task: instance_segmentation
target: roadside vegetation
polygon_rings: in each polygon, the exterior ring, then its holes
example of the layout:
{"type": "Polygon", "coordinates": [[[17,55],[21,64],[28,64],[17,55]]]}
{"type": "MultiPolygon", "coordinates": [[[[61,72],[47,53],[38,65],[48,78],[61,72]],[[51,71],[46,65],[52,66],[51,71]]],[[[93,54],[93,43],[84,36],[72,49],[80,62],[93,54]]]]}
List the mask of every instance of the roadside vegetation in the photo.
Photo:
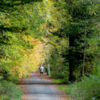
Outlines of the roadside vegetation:
{"type": "Polygon", "coordinates": [[[70,95],[68,96],[74,100],[99,100],[100,98],[100,90],[99,83],[100,85],[99,77],[95,76],[91,76],[90,78],[85,77],[84,80],[83,80],[79,82],[79,81],[72,84],[60,85],[58,85],[58,88],[61,90],[65,91],[67,95],[70,95]]]}
{"type": "Polygon", "coordinates": [[[19,87],[15,86],[17,85],[11,82],[12,81],[3,80],[1,76],[0,78],[0,100],[21,100],[22,94],[22,93],[19,87]]]}

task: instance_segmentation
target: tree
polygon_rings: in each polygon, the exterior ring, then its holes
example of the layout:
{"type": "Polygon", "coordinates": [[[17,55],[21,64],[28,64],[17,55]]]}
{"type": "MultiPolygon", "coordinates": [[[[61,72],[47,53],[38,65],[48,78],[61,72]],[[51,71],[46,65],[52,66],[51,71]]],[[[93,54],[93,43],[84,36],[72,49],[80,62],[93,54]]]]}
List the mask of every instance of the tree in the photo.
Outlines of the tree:
{"type": "Polygon", "coordinates": [[[69,11],[70,16],[71,14],[72,19],[70,20],[69,27],[69,34],[70,32],[69,37],[69,72],[70,70],[69,79],[71,81],[75,81],[77,77],[76,77],[77,72],[81,73],[82,77],[85,73],[86,61],[90,58],[91,59],[93,58],[88,57],[88,59],[86,57],[86,50],[89,46],[88,47],[88,43],[87,39],[91,38],[95,32],[95,34],[97,33],[96,29],[98,28],[97,20],[100,20],[98,19],[99,13],[99,9],[96,7],[99,6],[98,0],[87,0],[89,1],[85,0],[76,0],[78,1],[74,0],[68,1],[66,0],[68,9],[69,11]],[[83,67],[82,65],[83,63],[83,67]]]}

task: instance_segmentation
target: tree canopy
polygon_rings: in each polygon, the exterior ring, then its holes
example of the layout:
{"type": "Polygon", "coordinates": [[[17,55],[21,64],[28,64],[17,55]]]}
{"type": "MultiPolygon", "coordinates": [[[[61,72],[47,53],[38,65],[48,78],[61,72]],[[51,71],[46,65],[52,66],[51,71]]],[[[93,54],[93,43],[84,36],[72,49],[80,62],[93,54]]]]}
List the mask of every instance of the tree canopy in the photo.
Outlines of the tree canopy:
{"type": "Polygon", "coordinates": [[[48,63],[50,64],[51,73],[51,77],[55,78],[64,79],[63,82],[66,83],[69,81],[73,82],[74,81],[78,81],[84,79],[85,76],[90,77],[91,75],[95,75],[99,77],[100,77],[99,70],[100,72],[100,65],[99,61],[100,57],[99,55],[100,51],[100,28],[99,30],[100,22],[99,24],[100,18],[100,0],[1,0],[0,3],[0,76],[2,76],[4,80],[16,82],[19,78],[25,77],[30,74],[29,73],[29,72],[37,70],[37,69],[42,62],[46,68],[48,63]],[[49,56],[47,57],[47,52],[49,56]]]}

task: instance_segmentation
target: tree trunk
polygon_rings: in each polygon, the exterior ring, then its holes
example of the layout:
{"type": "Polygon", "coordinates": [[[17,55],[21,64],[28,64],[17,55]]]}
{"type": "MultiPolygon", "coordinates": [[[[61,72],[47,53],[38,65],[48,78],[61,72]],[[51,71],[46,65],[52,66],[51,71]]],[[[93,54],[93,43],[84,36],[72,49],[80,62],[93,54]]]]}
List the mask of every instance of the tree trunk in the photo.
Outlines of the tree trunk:
{"type": "Polygon", "coordinates": [[[71,34],[69,37],[69,81],[75,81],[76,79],[75,74],[74,73],[76,64],[75,63],[75,55],[74,48],[75,50],[74,45],[74,38],[71,34]]]}

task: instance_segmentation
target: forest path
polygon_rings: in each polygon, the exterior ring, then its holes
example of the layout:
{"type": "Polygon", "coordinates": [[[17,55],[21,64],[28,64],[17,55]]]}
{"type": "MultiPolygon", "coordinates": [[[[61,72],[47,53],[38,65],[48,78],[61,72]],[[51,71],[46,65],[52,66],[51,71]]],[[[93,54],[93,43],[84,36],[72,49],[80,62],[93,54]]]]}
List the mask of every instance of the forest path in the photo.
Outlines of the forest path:
{"type": "Polygon", "coordinates": [[[17,85],[20,86],[23,93],[23,95],[22,100],[67,100],[63,92],[57,89],[59,88],[56,87],[56,83],[52,82],[50,79],[49,80],[45,74],[42,79],[39,77],[39,73],[32,73],[31,77],[20,79],[22,80],[18,82],[17,85]]]}

